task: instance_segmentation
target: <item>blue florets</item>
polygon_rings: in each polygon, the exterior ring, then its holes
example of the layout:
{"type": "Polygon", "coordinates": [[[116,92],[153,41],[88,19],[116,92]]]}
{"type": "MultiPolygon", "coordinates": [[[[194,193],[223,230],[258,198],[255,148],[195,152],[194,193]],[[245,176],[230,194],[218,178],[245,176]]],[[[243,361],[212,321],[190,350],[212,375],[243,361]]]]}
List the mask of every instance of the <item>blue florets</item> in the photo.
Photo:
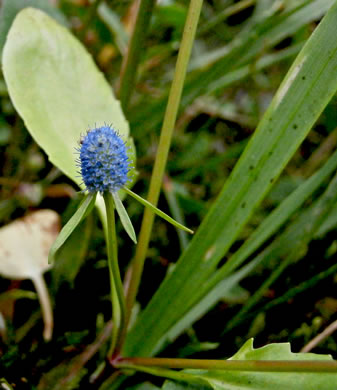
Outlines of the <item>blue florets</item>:
{"type": "Polygon", "coordinates": [[[104,126],[89,131],[85,137],[81,141],[81,146],[79,150],[80,157],[78,162],[81,170],[82,178],[88,192],[93,193],[99,192],[103,194],[108,191],[114,193],[123,187],[130,179],[128,175],[131,168],[131,163],[128,157],[126,144],[113,128],[109,126],[104,126]]]}

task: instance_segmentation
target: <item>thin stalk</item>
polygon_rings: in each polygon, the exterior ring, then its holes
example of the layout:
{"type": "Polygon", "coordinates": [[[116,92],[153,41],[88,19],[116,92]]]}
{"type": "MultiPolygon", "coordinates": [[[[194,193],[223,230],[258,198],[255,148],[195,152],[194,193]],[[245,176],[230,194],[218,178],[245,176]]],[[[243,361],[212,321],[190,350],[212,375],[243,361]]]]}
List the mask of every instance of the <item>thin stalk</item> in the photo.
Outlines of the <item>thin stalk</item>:
{"type": "MultiPolygon", "coordinates": [[[[191,0],[185,25],[180,49],[178,55],[174,78],[172,84],[166,109],[157,153],[150,184],[149,192],[147,200],[154,205],[157,205],[162,183],[170,145],[180,102],[188,64],[193,44],[202,4],[202,0],[191,0]]],[[[152,210],[146,208],[144,212],[137,248],[131,271],[131,278],[126,299],[126,323],[128,324],[137,293],[149,244],[154,218],[154,214],[152,210]]],[[[126,328],[124,331],[123,338],[126,336],[126,328]]]]}
{"type": "Polygon", "coordinates": [[[35,277],[31,279],[37,292],[38,298],[40,302],[44,324],[43,336],[46,341],[50,341],[52,337],[53,327],[54,322],[53,321],[53,315],[52,308],[48,291],[45,281],[42,274],[40,274],[35,277]]]}
{"type": "Polygon", "coordinates": [[[334,322],[329,325],[326,329],[315,337],[307,344],[301,349],[301,352],[309,352],[319,344],[326,339],[336,331],[337,331],[337,320],[334,321],[334,322]]]}
{"type": "Polygon", "coordinates": [[[108,261],[111,289],[112,313],[113,323],[111,344],[108,356],[112,356],[116,349],[118,350],[119,344],[120,336],[125,325],[125,300],[118,262],[118,253],[115,221],[114,204],[112,196],[110,192],[106,192],[103,196],[106,208],[107,220],[107,227],[106,234],[108,261]]]}
{"type": "Polygon", "coordinates": [[[182,369],[195,369],[214,370],[237,371],[271,372],[314,372],[337,373],[337,361],[324,361],[310,360],[296,361],[278,360],[274,361],[270,360],[218,360],[196,359],[155,358],[137,357],[131,357],[129,358],[124,358],[117,362],[114,366],[122,368],[124,367],[142,370],[143,367],[154,367],[182,369]]]}
{"type": "Polygon", "coordinates": [[[155,0],[140,0],[133,28],[126,55],[124,56],[121,69],[120,80],[117,90],[117,96],[119,97],[124,113],[127,111],[132,90],[134,88],[135,80],[137,73],[137,69],[141,53],[143,49],[143,45],[146,34],[151,18],[155,0]]]}

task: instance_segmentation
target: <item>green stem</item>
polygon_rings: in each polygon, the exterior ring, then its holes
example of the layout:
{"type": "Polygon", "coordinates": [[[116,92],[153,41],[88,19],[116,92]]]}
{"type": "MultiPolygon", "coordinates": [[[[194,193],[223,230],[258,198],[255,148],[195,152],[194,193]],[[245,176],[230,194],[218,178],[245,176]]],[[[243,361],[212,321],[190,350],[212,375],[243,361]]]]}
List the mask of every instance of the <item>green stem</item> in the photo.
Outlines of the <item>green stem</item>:
{"type": "MultiPolygon", "coordinates": [[[[158,149],[151,179],[148,197],[148,201],[156,206],[158,201],[168,155],[176,119],[180,102],[188,64],[202,5],[202,0],[191,0],[189,8],[177,61],[174,78],[172,83],[160,138],[158,149]]],[[[149,244],[154,218],[154,212],[146,207],[143,218],[137,248],[131,271],[131,278],[126,300],[126,323],[128,324],[137,293],[149,244]]],[[[126,334],[126,328],[123,337],[124,338],[126,334]]]]}
{"type": "Polygon", "coordinates": [[[120,78],[120,82],[118,87],[117,94],[121,102],[124,113],[127,111],[132,90],[134,87],[135,80],[137,73],[137,68],[142,50],[143,50],[143,45],[146,34],[151,18],[155,0],[141,0],[139,4],[135,21],[127,52],[123,59],[120,78]]]}
{"type": "Polygon", "coordinates": [[[301,361],[275,360],[215,360],[193,359],[158,358],[134,357],[132,358],[123,358],[114,365],[118,367],[132,368],[136,370],[141,370],[145,367],[159,367],[164,368],[187,369],[219,370],[234,371],[274,372],[314,372],[337,373],[337,361],[329,361],[305,360],[301,361]]]}
{"type": "Polygon", "coordinates": [[[118,252],[116,232],[115,223],[114,204],[112,196],[110,192],[106,192],[103,196],[106,208],[107,222],[107,238],[106,236],[107,246],[108,260],[110,279],[111,289],[112,311],[113,324],[112,331],[112,339],[108,357],[111,356],[117,348],[117,352],[120,345],[120,336],[125,325],[125,300],[118,262],[118,252]]]}

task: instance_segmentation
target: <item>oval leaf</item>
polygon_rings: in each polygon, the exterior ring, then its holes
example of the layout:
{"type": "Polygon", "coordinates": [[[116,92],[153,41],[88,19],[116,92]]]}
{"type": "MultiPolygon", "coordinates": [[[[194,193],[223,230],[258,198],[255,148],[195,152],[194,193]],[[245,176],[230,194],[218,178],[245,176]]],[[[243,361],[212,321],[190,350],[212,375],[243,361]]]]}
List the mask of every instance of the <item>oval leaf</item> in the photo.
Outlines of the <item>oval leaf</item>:
{"type": "Polygon", "coordinates": [[[75,149],[81,136],[88,128],[110,122],[117,131],[127,139],[129,132],[128,125],[121,110],[120,105],[113,95],[111,87],[98,70],[91,57],[77,39],[73,37],[69,31],[44,13],[39,10],[31,8],[26,8],[17,15],[9,32],[3,53],[3,69],[10,96],[16,109],[24,120],[25,124],[35,140],[46,152],[52,162],[77,184],[81,186],[81,180],[78,175],[74,155],[75,149]]]}

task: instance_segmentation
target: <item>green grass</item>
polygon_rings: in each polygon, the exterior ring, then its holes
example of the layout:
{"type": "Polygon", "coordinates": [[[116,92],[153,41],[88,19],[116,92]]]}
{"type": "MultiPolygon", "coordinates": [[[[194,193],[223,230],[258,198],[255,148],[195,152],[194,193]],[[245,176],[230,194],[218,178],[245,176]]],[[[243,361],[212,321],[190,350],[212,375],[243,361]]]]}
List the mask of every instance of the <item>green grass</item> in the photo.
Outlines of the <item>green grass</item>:
{"type": "MultiPolygon", "coordinates": [[[[37,209],[51,208],[60,214],[64,228],[50,254],[55,266],[44,275],[49,288],[55,321],[53,338],[47,345],[42,338],[42,316],[31,284],[1,278],[0,308],[5,324],[0,345],[1,380],[9,388],[27,384],[27,388],[48,389],[69,388],[130,389],[226,389],[229,383],[264,389],[291,387],[295,382],[299,389],[333,390],[334,375],[320,372],[336,368],[326,355],[337,356],[337,344],[331,336],[313,350],[324,355],[300,355],[292,353],[284,343],[290,341],[295,353],[333,321],[337,305],[335,297],[336,215],[336,138],[337,42],[337,5],[331,0],[284,2],[270,0],[206,2],[201,1],[160,3],[142,0],[138,18],[130,2],[100,1],[89,3],[61,0],[56,7],[37,0],[28,3],[44,11],[24,10],[24,0],[3,0],[0,12],[0,41],[3,75],[0,85],[0,152],[2,156],[0,206],[1,225],[5,225],[37,209]],[[191,236],[169,224],[128,196],[116,205],[122,221],[113,222],[110,197],[107,218],[102,197],[98,195],[95,210],[88,215],[94,201],[88,197],[81,203],[81,180],[76,173],[75,148],[87,128],[110,122],[127,140],[134,162],[132,190],[196,233],[191,236]],[[306,363],[276,363],[276,369],[288,373],[248,372],[252,360],[310,360],[306,363]],[[180,368],[195,367],[206,371],[191,372],[169,370],[179,363],[151,358],[157,356],[173,358],[200,358],[200,367],[181,360],[180,368]],[[211,370],[232,355],[238,361],[239,374],[211,370]],[[112,353],[110,337],[127,360],[105,360],[112,353]],[[116,227],[117,240],[106,242],[108,230],[113,238],[116,227]],[[253,349],[250,337],[255,337],[255,347],[271,346],[253,349]],[[308,374],[294,373],[305,366],[308,374]],[[109,290],[109,264],[113,286],[109,290]],[[152,375],[134,374],[134,370],[152,375]],[[124,280],[124,293],[119,276],[124,280]],[[111,317],[118,326],[111,326],[111,317]]],[[[274,362],[255,364],[265,372],[274,362]]],[[[17,233],[18,248],[24,244],[17,233]]]]}

